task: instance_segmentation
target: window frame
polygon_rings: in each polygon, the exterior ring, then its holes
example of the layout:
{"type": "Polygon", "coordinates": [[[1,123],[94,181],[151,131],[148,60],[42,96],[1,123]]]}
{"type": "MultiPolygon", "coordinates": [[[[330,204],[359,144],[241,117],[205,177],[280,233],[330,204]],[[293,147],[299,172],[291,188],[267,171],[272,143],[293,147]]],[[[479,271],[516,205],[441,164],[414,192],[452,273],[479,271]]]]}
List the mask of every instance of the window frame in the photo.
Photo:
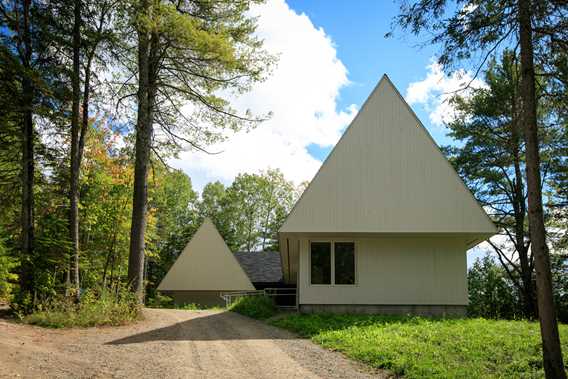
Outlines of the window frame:
{"type": "Polygon", "coordinates": [[[350,239],[308,239],[308,281],[310,286],[319,287],[354,287],[358,286],[358,245],[357,241],[350,239]],[[330,243],[331,245],[330,253],[331,257],[331,284],[312,284],[312,277],[311,273],[312,269],[311,244],[313,243],[330,243]],[[354,267],[354,284],[335,284],[335,242],[344,243],[353,243],[354,267]]]}

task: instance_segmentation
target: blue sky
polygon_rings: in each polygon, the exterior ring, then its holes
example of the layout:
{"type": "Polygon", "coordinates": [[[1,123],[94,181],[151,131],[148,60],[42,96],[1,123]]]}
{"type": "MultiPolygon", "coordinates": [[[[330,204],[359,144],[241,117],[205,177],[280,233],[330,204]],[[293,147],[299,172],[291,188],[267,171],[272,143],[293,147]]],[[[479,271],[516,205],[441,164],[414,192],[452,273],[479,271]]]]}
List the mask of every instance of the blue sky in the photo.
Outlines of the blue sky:
{"type": "Polygon", "coordinates": [[[172,164],[188,173],[199,191],[208,181],[219,180],[228,184],[240,173],[261,171],[270,168],[280,169],[287,178],[297,183],[311,179],[382,76],[386,72],[440,146],[455,143],[446,136],[444,123],[451,119],[453,109],[447,101],[448,93],[463,86],[471,75],[466,69],[449,75],[434,61],[439,47],[430,45],[422,46],[426,37],[417,37],[397,28],[391,38],[384,38],[398,12],[398,1],[377,1],[269,0],[250,11],[257,19],[257,36],[264,41],[264,48],[279,59],[265,82],[253,86],[252,90],[233,99],[233,106],[238,110],[250,110],[254,113],[265,114],[270,112],[274,116],[249,133],[229,134],[226,142],[210,149],[225,152],[215,157],[204,156],[198,152],[188,152],[172,164]]]}
{"type": "MultiPolygon", "coordinates": [[[[338,105],[341,109],[353,103],[360,107],[377,83],[383,73],[387,74],[403,94],[410,83],[422,80],[426,74],[426,68],[438,51],[435,46],[419,47],[423,40],[396,29],[393,37],[385,38],[385,34],[391,30],[391,20],[398,14],[398,5],[393,1],[312,1],[292,0],[287,3],[297,12],[306,14],[317,27],[322,27],[335,43],[338,57],[346,66],[351,84],[341,89],[338,105]]],[[[431,125],[423,106],[417,105],[412,107],[438,143],[446,144],[451,143],[442,128],[431,125]]],[[[324,159],[331,149],[310,145],[310,153],[320,159],[324,159]]]]}

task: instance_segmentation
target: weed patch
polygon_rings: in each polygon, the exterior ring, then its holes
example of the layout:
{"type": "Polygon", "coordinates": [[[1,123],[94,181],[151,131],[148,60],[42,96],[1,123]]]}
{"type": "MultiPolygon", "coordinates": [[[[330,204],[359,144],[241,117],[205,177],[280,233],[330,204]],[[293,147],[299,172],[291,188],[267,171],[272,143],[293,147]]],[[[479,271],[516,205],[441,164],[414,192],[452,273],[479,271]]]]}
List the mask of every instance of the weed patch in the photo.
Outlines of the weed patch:
{"type": "Polygon", "coordinates": [[[26,323],[46,327],[54,328],[77,327],[87,327],[107,325],[122,325],[136,320],[141,317],[140,307],[134,295],[125,290],[116,292],[112,292],[107,290],[96,290],[92,289],[85,292],[81,298],[81,302],[78,305],[68,298],[62,297],[55,298],[47,302],[40,304],[37,311],[28,315],[22,317],[22,321],[26,323]]]}

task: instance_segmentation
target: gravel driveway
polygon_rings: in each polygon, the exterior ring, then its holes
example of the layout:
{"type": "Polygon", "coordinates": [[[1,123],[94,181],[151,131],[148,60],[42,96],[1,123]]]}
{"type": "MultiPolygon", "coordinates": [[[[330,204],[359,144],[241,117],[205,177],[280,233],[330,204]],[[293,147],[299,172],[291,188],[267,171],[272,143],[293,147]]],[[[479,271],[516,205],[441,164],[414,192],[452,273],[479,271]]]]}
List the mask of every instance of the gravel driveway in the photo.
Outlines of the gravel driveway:
{"type": "Polygon", "coordinates": [[[382,377],[383,373],[374,372],[345,358],[341,354],[325,350],[307,340],[298,338],[292,334],[231,312],[215,311],[192,311],[161,309],[145,309],[145,320],[130,326],[81,329],[53,330],[17,324],[0,320],[0,377],[13,377],[102,378],[107,377],[194,378],[354,378],[382,377]]]}

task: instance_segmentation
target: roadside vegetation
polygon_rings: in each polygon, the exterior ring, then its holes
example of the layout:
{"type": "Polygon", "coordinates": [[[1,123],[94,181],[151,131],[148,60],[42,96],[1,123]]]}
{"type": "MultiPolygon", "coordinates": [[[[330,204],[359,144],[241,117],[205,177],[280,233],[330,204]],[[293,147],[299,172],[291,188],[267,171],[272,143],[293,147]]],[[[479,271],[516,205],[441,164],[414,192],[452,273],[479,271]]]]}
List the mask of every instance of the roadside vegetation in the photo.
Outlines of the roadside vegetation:
{"type": "Polygon", "coordinates": [[[22,321],[26,323],[40,326],[53,328],[86,327],[110,325],[114,326],[127,324],[141,318],[141,308],[136,298],[130,291],[122,290],[115,291],[91,289],[85,292],[81,297],[80,303],[76,303],[69,297],[62,296],[53,298],[40,304],[38,311],[22,317],[22,321]]]}
{"type": "MultiPolygon", "coordinates": [[[[340,351],[350,357],[376,368],[386,369],[410,379],[415,378],[527,378],[544,377],[539,326],[537,322],[476,319],[434,319],[415,317],[367,316],[359,315],[290,315],[269,321],[273,325],[293,331],[329,349],[340,351]]],[[[568,351],[568,325],[560,324],[560,329],[563,351],[568,351]]],[[[564,353],[565,361],[568,356],[564,353]]]]}
{"type": "Polygon", "coordinates": [[[277,311],[272,299],[266,296],[249,296],[247,297],[242,297],[235,301],[229,308],[230,310],[255,319],[264,320],[276,315],[277,311]]]}
{"type": "Polygon", "coordinates": [[[199,304],[193,303],[179,304],[175,304],[173,298],[156,292],[155,296],[150,299],[146,306],[152,308],[180,309],[181,310],[219,310],[224,309],[224,307],[218,306],[206,306],[199,304]]]}

